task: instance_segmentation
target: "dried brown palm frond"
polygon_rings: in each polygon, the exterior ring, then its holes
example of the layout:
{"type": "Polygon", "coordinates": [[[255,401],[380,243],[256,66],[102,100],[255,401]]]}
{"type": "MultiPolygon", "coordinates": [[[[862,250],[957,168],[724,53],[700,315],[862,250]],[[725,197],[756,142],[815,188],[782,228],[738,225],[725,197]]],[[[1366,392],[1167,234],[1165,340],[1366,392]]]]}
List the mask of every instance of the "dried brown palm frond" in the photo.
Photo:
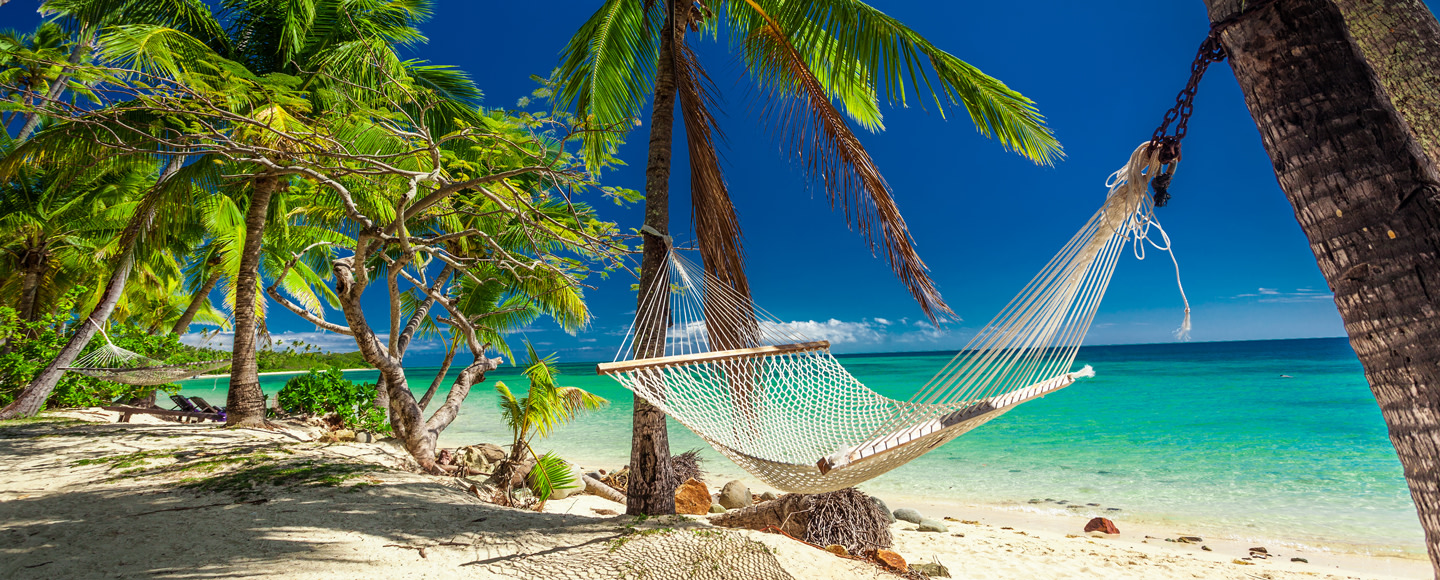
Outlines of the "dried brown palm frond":
{"type": "Polygon", "coordinates": [[[745,39],[747,52],[762,56],[755,63],[759,70],[753,70],[759,85],[771,93],[764,100],[764,114],[770,119],[784,150],[799,160],[812,179],[823,187],[832,207],[839,206],[847,218],[873,248],[882,244],[891,267],[933,323],[955,315],[944,302],[915,246],[886,181],[819,81],[777,23],[766,15],[758,4],[747,0],[747,4],[766,18],[766,23],[745,39]]]}

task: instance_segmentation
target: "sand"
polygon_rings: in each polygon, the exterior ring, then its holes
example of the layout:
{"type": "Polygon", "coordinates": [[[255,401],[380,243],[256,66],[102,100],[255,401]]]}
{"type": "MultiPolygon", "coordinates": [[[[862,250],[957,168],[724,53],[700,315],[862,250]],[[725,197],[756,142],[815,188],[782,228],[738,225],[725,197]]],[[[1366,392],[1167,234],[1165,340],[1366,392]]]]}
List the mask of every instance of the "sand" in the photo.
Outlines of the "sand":
{"type": "MultiPolygon", "coordinates": [[[[871,563],[843,559],[779,535],[712,528],[701,518],[653,518],[641,521],[621,515],[624,506],[588,495],[548,503],[544,513],[498,507],[476,499],[464,480],[427,476],[404,470],[409,457],[391,444],[322,444],[312,441],[318,433],[299,426],[269,431],[178,424],[137,417],[135,423],[115,424],[117,414],[100,411],[50,413],[45,421],[0,426],[0,578],[449,578],[598,578],[631,576],[721,578],[896,578],[871,563]]],[[[1272,547],[1278,558],[1245,561],[1248,545],[1206,539],[1213,551],[1162,541],[1178,531],[1123,529],[1119,538],[1099,538],[1073,533],[1083,522],[939,504],[916,506],[929,517],[953,516],[948,533],[923,533],[904,523],[894,525],[895,550],[912,562],[943,562],[955,578],[1204,578],[1231,579],[1430,578],[1428,562],[1286,551],[1272,547]],[[1292,556],[1309,558],[1309,564],[1288,561],[1292,556]]]]}

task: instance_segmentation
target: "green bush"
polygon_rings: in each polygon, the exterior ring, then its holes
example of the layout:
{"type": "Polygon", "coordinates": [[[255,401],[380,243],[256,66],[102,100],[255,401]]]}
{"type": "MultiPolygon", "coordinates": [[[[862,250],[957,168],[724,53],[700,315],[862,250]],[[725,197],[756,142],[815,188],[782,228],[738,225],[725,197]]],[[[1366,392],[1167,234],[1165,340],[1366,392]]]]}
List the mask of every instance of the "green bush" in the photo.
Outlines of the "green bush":
{"type": "MultiPolygon", "coordinates": [[[[65,314],[49,314],[34,322],[22,321],[13,308],[0,307],[0,407],[9,404],[58,353],[70,338],[75,322],[70,314],[76,298],[84,289],[80,288],[64,297],[56,310],[65,314]]],[[[67,371],[62,377],[46,402],[46,408],[64,408],[109,405],[114,399],[147,396],[153,391],[178,392],[178,385],[138,386],[119,384],[67,371]]],[[[178,343],[178,336],[173,334],[153,335],[134,327],[110,328],[110,337],[117,346],[155,359],[170,362],[189,362],[190,348],[178,343]]],[[[80,355],[85,355],[104,344],[104,338],[97,335],[80,355]]]]}
{"type": "Polygon", "coordinates": [[[286,411],[322,416],[334,414],[339,416],[345,428],[389,434],[391,430],[385,411],[375,408],[376,386],[370,383],[357,385],[344,377],[340,369],[332,367],[322,372],[313,369],[307,374],[291,378],[278,394],[280,404],[286,411]]]}

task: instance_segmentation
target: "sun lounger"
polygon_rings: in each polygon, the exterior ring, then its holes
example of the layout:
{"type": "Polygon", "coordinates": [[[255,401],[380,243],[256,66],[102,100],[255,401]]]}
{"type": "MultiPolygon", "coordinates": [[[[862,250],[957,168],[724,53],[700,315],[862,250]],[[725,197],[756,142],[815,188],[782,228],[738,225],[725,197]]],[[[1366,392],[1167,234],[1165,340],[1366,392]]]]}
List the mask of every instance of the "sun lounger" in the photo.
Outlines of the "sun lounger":
{"type": "Polygon", "coordinates": [[[181,411],[156,408],[146,408],[118,405],[101,407],[106,410],[118,412],[122,414],[118,422],[128,422],[132,414],[143,414],[167,417],[179,417],[185,419],[223,421],[224,417],[220,414],[195,411],[181,411]]]}
{"type": "Polygon", "coordinates": [[[225,408],[215,406],[210,404],[203,398],[197,396],[195,397],[190,397],[190,399],[198,409],[204,412],[218,414],[223,420],[225,417],[225,408]]]}

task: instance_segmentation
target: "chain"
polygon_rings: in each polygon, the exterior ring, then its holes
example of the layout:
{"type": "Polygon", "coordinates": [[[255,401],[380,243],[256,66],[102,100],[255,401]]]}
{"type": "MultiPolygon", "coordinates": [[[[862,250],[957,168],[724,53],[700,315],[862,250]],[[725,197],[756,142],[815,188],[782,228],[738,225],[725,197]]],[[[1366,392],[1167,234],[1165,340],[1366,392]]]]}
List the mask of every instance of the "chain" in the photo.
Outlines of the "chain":
{"type": "Polygon", "coordinates": [[[1191,67],[1191,74],[1185,88],[1176,96],[1176,105],[1166,112],[1162,122],[1153,134],[1150,144],[1151,150],[1159,150],[1159,160],[1162,165],[1167,166],[1165,172],[1154,179],[1152,186],[1155,190],[1155,206],[1162,208],[1170,197],[1167,191],[1174,168],[1174,163],[1181,158],[1181,142],[1187,133],[1189,120],[1193,111],[1193,103],[1200,82],[1211,63],[1223,61],[1227,56],[1216,32],[1212,32],[1201,44],[1191,67]],[[1168,135],[1172,122],[1175,126],[1174,133],[1168,135]]]}

